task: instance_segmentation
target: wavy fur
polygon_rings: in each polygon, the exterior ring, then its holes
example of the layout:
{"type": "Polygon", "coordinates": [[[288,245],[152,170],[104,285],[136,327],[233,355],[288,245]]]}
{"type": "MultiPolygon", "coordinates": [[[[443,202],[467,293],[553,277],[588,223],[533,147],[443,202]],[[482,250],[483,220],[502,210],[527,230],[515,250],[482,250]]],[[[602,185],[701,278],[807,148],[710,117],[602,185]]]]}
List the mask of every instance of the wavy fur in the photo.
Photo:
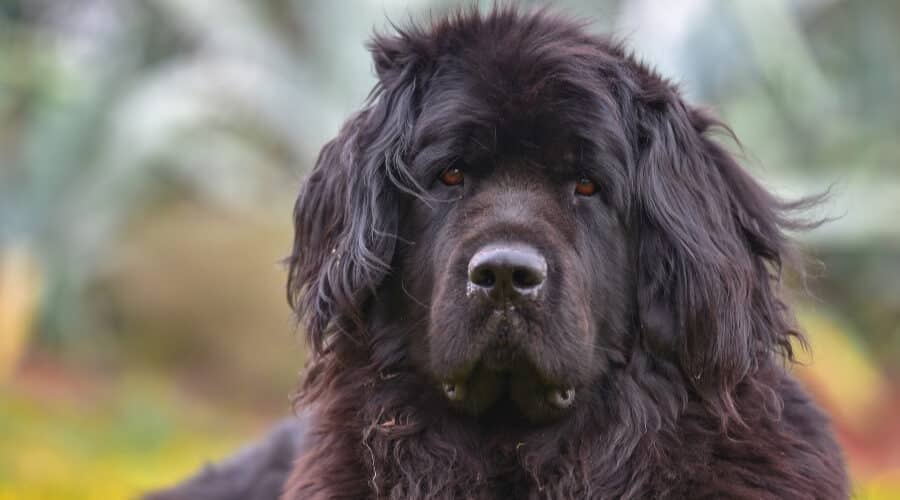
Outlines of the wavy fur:
{"type": "Polygon", "coordinates": [[[827,420],[785,370],[801,337],[779,293],[782,269],[792,259],[788,231],[807,226],[791,215],[817,201],[783,202],[764,190],[711,135],[717,130],[731,132],[710,116],[685,103],[675,87],[629,55],[618,43],[588,33],[580,23],[543,11],[528,14],[502,6],[485,13],[468,10],[375,38],[370,45],[379,81],[367,104],[324,149],[298,198],[294,214],[296,237],[290,263],[288,294],[308,337],[312,355],[296,405],[314,416],[308,448],[296,462],[283,499],[368,498],[846,498],[848,487],[840,451],[829,433],[827,420]],[[611,296],[621,296],[621,314],[603,319],[612,327],[602,360],[574,375],[589,382],[572,413],[550,424],[504,426],[451,411],[413,356],[429,318],[420,309],[436,307],[431,293],[405,293],[404,268],[420,269],[410,283],[421,288],[436,283],[442,276],[415,257],[432,233],[408,234],[410,212],[432,201],[419,170],[458,154],[444,139],[474,127],[514,134],[526,125],[496,126],[540,108],[554,109],[553,119],[568,124],[582,157],[608,166],[607,202],[621,227],[625,264],[630,271],[611,296]]]}

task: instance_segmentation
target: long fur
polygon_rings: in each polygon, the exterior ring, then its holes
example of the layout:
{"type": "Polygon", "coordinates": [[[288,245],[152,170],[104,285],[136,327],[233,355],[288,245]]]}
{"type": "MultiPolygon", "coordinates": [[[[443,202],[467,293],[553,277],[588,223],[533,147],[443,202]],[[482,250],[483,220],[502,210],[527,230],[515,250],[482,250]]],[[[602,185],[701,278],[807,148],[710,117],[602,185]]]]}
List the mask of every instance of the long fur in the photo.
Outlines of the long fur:
{"type": "Polygon", "coordinates": [[[295,404],[313,419],[307,446],[294,465],[283,499],[407,498],[846,498],[848,486],[841,454],[830,433],[828,421],[786,371],[801,336],[779,294],[782,270],[792,259],[787,231],[807,226],[792,215],[817,200],[788,203],[777,199],[752,179],[711,135],[729,130],[707,114],[684,103],[676,87],[639,62],[614,41],[589,34],[580,23],[543,11],[525,14],[509,6],[483,13],[474,8],[374,38],[370,46],[379,80],[366,106],[325,146],[295,205],[295,243],[290,258],[288,294],[307,334],[312,356],[295,404]],[[522,115],[559,97],[557,116],[574,126],[582,153],[610,165],[610,200],[624,224],[633,273],[623,285],[627,325],[604,370],[571,414],[549,425],[520,426],[507,432],[451,411],[411,360],[410,346],[424,325],[396,312],[421,298],[397,291],[398,270],[411,264],[403,220],[412,204],[430,202],[417,169],[453,154],[438,139],[456,133],[450,124],[462,119],[491,128],[505,110],[522,115]],[[482,80],[483,86],[466,85],[457,69],[482,80]],[[526,85],[513,98],[508,85],[526,85]]]}

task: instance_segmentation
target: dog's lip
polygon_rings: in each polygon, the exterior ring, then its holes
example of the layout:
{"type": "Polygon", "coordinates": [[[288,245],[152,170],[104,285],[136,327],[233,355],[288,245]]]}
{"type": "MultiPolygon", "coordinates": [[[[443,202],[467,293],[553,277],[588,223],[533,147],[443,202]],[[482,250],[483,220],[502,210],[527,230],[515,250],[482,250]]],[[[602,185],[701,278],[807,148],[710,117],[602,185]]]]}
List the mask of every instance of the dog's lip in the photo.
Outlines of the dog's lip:
{"type": "MultiPolygon", "coordinates": [[[[454,377],[441,380],[438,385],[443,396],[454,406],[468,413],[476,415],[489,408],[505,394],[511,395],[524,414],[533,414],[537,410],[545,415],[537,420],[543,420],[554,415],[561,415],[574,406],[576,395],[576,388],[571,384],[563,382],[550,382],[540,377],[537,371],[533,371],[531,379],[522,375],[519,367],[515,370],[511,369],[495,370],[482,364],[480,368],[473,370],[465,377],[454,377]],[[489,400],[477,401],[479,394],[484,395],[483,388],[477,377],[497,377],[496,382],[501,389],[493,393],[489,400]],[[533,386],[524,392],[513,389],[516,376],[530,380],[533,386]],[[523,405],[537,407],[528,411],[523,405]]],[[[519,384],[519,388],[526,387],[519,384]]]]}
{"type": "Polygon", "coordinates": [[[547,391],[546,396],[546,400],[554,407],[561,410],[569,408],[574,404],[575,398],[575,391],[573,387],[556,387],[547,391]]]}
{"type": "Polygon", "coordinates": [[[458,382],[446,381],[442,383],[442,389],[448,400],[456,402],[464,400],[466,396],[466,387],[464,383],[458,382]]]}
{"type": "Polygon", "coordinates": [[[534,330],[526,328],[524,321],[520,318],[510,319],[508,315],[502,311],[494,311],[478,331],[475,346],[465,355],[447,362],[440,371],[432,373],[442,383],[465,384],[473,375],[482,370],[501,376],[506,376],[524,372],[534,374],[545,387],[572,385],[564,377],[553,377],[543,369],[539,353],[533,352],[528,348],[526,335],[535,335],[534,330]]]}
{"type": "Polygon", "coordinates": [[[457,359],[446,359],[440,370],[431,373],[438,393],[453,407],[462,412],[474,416],[503,407],[504,400],[514,403],[511,408],[518,407],[518,413],[534,423],[550,420],[565,414],[574,406],[578,381],[569,379],[565,370],[550,371],[541,361],[542,353],[531,348],[535,335],[541,335],[541,325],[517,307],[511,305],[505,309],[481,310],[482,321],[473,334],[475,344],[457,359]]]}

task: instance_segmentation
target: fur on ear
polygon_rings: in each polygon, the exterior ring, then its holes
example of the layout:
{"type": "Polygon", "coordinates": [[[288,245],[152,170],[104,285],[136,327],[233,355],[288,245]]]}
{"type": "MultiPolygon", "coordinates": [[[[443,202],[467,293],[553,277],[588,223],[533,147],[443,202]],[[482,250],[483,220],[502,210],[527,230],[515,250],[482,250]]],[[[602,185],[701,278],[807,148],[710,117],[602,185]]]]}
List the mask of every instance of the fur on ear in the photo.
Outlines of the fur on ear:
{"type": "Polygon", "coordinates": [[[792,360],[792,338],[804,341],[778,294],[783,262],[791,257],[791,246],[784,230],[802,229],[815,225],[791,219],[790,212],[806,209],[818,202],[817,197],[787,204],[770,194],[736,163],[732,155],[707,135],[716,128],[731,136],[729,129],[711,117],[686,105],[674,89],[661,79],[646,79],[643,91],[638,95],[637,164],[632,182],[635,189],[633,212],[643,233],[638,236],[638,306],[643,340],[651,348],[668,350],[699,395],[725,420],[733,417],[741,421],[731,397],[735,387],[761,366],[768,364],[776,352],[792,360]]]}
{"type": "Polygon", "coordinates": [[[414,184],[406,166],[406,159],[414,115],[417,83],[415,57],[403,51],[400,40],[376,37],[370,47],[380,80],[369,97],[366,107],[345,123],[338,136],[323,147],[312,172],[302,187],[294,208],[295,236],[291,255],[286,259],[289,269],[287,289],[288,300],[301,320],[314,356],[322,353],[331,344],[334,333],[362,344],[364,309],[368,300],[389,272],[395,248],[400,194],[414,184]]]}

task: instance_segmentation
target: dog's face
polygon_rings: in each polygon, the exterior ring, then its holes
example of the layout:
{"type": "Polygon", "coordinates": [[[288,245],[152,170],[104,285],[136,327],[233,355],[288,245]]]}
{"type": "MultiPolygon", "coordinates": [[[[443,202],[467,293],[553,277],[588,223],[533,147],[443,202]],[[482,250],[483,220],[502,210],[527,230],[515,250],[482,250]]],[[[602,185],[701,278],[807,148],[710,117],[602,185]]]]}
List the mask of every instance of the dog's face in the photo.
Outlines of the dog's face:
{"type": "Polygon", "coordinates": [[[501,10],[484,19],[476,15],[444,22],[427,31],[414,30],[374,40],[372,47],[379,82],[368,105],[325,147],[294,208],[296,237],[290,263],[289,297],[306,326],[315,362],[359,365],[364,358],[374,372],[412,371],[458,410],[477,415],[498,407],[512,408],[532,421],[551,421],[597,395],[597,381],[644,359],[672,377],[682,377],[706,402],[726,413],[732,410],[730,390],[772,350],[790,350],[790,330],[772,286],[787,242],[780,230],[793,224],[781,211],[793,208],[773,198],[742,170],[727,152],[703,134],[717,123],[684,103],[673,86],[627,56],[617,44],[585,34],[579,26],[542,15],[524,16],[501,10]]]}
{"type": "MultiPolygon", "coordinates": [[[[499,400],[510,400],[530,420],[545,420],[568,410],[574,403],[579,389],[594,380],[612,360],[621,362],[630,291],[628,276],[634,273],[624,220],[612,201],[610,167],[583,160],[573,125],[562,121],[566,113],[577,113],[577,102],[559,103],[552,109],[540,109],[541,99],[533,104],[526,119],[489,109],[491,102],[478,102],[478,94],[454,93],[468,105],[487,109],[488,120],[477,124],[450,116],[442,120],[443,135],[412,160],[412,171],[424,193],[411,199],[401,215],[399,252],[395,261],[407,312],[422,329],[410,333],[411,358],[456,407],[473,414],[481,413],[499,400]],[[432,149],[448,152],[442,159],[428,153],[432,149]]],[[[439,113],[446,100],[425,101],[422,114],[439,113]]],[[[454,80],[463,88],[474,88],[462,75],[454,80]]]]}

